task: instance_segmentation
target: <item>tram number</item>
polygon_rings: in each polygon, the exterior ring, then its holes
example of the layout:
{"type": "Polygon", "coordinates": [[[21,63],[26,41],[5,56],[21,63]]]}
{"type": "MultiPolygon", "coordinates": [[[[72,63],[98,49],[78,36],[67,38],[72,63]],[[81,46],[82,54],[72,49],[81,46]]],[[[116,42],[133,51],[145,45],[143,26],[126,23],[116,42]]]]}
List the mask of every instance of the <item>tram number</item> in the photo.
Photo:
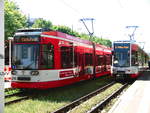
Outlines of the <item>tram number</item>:
{"type": "Polygon", "coordinates": [[[70,71],[60,71],[60,75],[59,73],[60,77],[61,78],[72,76],[74,75],[73,70],[68,70],[70,71]]]}

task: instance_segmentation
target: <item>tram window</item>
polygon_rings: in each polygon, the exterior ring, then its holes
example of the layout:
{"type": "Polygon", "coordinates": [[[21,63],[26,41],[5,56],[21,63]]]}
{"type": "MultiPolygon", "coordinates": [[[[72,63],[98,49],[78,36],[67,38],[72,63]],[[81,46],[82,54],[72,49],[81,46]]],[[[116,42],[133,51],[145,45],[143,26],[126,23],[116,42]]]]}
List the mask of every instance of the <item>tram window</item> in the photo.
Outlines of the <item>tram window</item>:
{"type": "Polygon", "coordinates": [[[105,64],[104,61],[105,63],[105,56],[104,55],[100,55],[100,62],[101,60],[100,64],[101,66],[105,64]]]}
{"type": "Polygon", "coordinates": [[[138,55],[136,51],[132,51],[131,62],[132,66],[138,66],[138,55]]]}
{"type": "Polygon", "coordinates": [[[92,54],[86,53],[85,56],[85,62],[86,60],[85,64],[86,66],[90,66],[94,64],[93,63],[92,54]]]}
{"type": "Polygon", "coordinates": [[[74,52],[74,64],[75,68],[77,65],[79,53],[75,51],[74,52]]]}
{"type": "Polygon", "coordinates": [[[40,61],[41,59],[40,64],[40,68],[45,69],[49,68],[48,69],[54,68],[54,46],[51,44],[45,45],[47,44],[43,44],[41,47],[41,56],[40,61]]]}
{"type": "Polygon", "coordinates": [[[22,46],[22,58],[25,59],[28,57],[28,48],[26,46],[22,46]]]}
{"type": "Polygon", "coordinates": [[[60,48],[61,52],[61,60],[62,68],[69,68],[73,67],[73,47],[64,47],[64,46],[60,48]]]}
{"type": "Polygon", "coordinates": [[[100,66],[102,61],[101,60],[101,56],[99,55],[97,55],[97,61],[96,65],[99,66],[100,66]]]}
{"type": "Polygon", "coordinates": [[[138,66],[138,55],[136,51],[132,51],[131,62],[132,66],[138,66]]]}
{"type": "Polygon", "coordinates": [[[111,57],[108,53],[108,55],[106,55],[106,65],[110,65],[111,63],[111,57]]]}

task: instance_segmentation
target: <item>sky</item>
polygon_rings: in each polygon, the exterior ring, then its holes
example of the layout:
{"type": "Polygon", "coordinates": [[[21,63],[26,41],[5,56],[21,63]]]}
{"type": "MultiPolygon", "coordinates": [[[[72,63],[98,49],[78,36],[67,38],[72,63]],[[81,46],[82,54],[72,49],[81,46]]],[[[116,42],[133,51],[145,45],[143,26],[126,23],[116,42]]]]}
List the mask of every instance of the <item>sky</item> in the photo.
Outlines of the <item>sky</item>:
{"type": "MultiPolygon", "coordinates": [[[[126,26],[138,26],[138,27],[135,32],[134,39],[138,42],[140,42],[140,44],[148,52],[150,52],[150,0],[14,0],[19,7],[22,13],[23,13],[31,18],[43,18],[47,20],[49,20],[55,25],[64,25],[74,29],[75,30],[79,32],[83,32],[88,34],[87,30],[83,24],[80,20],[80,19],[87,18],[94,18],[94,35],[108,39],[112,41],[121,40],[128,40],[130,39],[128,35],[133,33],[134,27],[126,28],[126,26]]],[[[91,28],[91,21],[85,21],[90,31],[92,32],[91,28]]]]}

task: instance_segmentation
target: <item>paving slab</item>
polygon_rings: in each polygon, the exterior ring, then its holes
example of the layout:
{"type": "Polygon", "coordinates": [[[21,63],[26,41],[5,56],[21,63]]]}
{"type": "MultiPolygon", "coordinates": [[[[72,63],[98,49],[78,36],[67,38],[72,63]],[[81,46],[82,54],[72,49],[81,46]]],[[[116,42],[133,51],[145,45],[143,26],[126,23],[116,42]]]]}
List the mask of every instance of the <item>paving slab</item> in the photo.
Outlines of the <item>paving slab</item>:
{"type": "Polygon", "coordinates": [[[142,76],[131,85],[127,90],[118,100],[110,110],[108,113],[150,113],[150,71],[148,72],[144,72],[143,76],[142,76]]]}

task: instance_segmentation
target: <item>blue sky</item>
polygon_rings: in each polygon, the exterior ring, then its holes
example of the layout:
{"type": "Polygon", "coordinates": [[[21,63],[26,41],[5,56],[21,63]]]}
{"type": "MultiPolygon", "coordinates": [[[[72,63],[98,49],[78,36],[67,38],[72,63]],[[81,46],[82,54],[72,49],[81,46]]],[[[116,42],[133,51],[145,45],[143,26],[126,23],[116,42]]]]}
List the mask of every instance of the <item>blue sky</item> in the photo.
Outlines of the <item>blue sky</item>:
{"type": "MultiPolygon", "coordinates": [[[[50,20],[53,24],[58,25],[65,25],[71,27],[76,30],[76,31],[88,33],[87,32],[83,24],[79,20],[79,19],[84,18],[93,18],[95,19],[94,23],[94,27],[95,35],[101,37],[107,38],[113,41],[115,40],[128,39],[129,39],[128,34],[130,34],[133,30],[132,28],[128,29],[125,27],[135,25],[139,26],[135,33],[135,39],[139,42],[146,42],[145,44],[145,48],[149,48],[150,48],[150,12],[150,1],[148,0],[12,0],[17,3],[21,11],[26,15],[30,15],[31,18],[43,18],[47,20],[50,20]]],[[[90,23],[91,22],[87,21],[87,26],[88,24],[89,30],[91,28],[90,23]]],[[[145,50],[150,52],[150,50],[148,49],[145,50]]]]}

